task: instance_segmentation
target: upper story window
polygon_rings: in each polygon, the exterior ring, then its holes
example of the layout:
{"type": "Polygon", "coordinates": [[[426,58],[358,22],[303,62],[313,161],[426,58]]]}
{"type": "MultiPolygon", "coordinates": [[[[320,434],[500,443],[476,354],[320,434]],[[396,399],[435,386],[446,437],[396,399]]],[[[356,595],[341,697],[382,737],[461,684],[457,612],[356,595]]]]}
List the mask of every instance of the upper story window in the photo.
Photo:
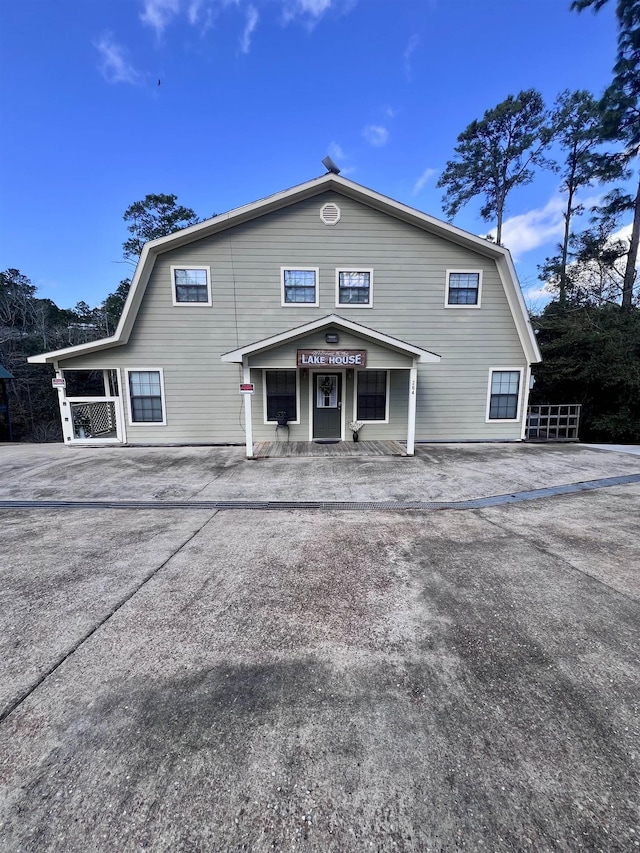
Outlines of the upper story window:
{"type": "Polygon", "coordinates": [[[303,305],[318,306],[318,268],[289,269],[282,267],[281,272],[282,294],[282,305],[303,305]]]}
{"type": "Polygon", "coordinates": [[[210,278],[210,270],[208,266],[186,267],[171,266],[173,305],[199,305],[208,306],[212,305],[210,278]]]}
{"type": "Polygon", "coordinates": [[[482,276],[481,271],[458,270],[447,270],[447,287],[445,305],[448,307],[480,307],[480,303],[482,276]]]}
{"type": "Polygon", "coordinates": [[[373,307],[373,270],[357,268],[337,269],[336,286],[336,307],[373,307]]]}
{"type": "Polygon", "coordinates": [[[487,420],[514,421],[518,419],[519,400],[522,378],[522,369],[506,370],[490,369],[488,404],[487,409],[487,420]]]}

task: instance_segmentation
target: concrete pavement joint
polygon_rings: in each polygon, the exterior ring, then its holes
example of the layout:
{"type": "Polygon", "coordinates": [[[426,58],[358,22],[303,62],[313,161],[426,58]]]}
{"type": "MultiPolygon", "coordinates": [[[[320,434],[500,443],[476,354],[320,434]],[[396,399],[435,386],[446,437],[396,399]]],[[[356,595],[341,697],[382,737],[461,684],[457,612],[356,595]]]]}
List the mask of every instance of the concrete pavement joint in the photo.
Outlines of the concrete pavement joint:
{"type": "Polygon", "coordinates": [[[482,519],[508,536],[514,536],[524,541],[534,550],[547,556],[559,561],[568,567],[568,569],[581,575],[589,578],[596,583],[602,585],[608,590],[621,596],[631,602],[637,603],[637,599],[622,590],[611,584],[606,583],[602,578],[596,576],[578,567],[565,557],[546,545],[543,545],[533,537],[527,535],[489,517],[481,510],[478,514],[482,519]]]}
{"type": "Polygon", "coordinates": [[[478,509],[523,502],[640,482],[640,473],[598,479],[538,489],[460,501],[300,501],[240,500],[222,501],[155,501],[83,500],[79,501],[53,500],[0,500],[0,509],[132,509],[155,510],[161,509],[178,510],[185,509],[208,510],[351,510],[373,511],[406,510],[455,510],[478,509]]]}
{"type": "Polygon", "coordinates": [[[6,707],[0,711],[0,723],[4,722],[30,695],[70,657],[101,627],[110,619],[129,601],[190,542],[199,534],[218,512],[217,508],[211,515],[158,566],[147,573],[139,583],[123,597],[95,624],[69,649],[63,654],[41,674],[35,682],[27,687],[6,707]]]}

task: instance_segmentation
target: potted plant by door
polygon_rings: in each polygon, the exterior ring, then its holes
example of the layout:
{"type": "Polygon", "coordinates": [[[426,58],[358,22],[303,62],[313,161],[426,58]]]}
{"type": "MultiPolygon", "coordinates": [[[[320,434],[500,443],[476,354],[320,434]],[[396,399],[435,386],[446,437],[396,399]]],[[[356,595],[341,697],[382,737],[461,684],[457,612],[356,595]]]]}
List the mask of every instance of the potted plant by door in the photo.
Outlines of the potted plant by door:
{"type": "Polygon", "coordinates": [[[349,428],[351,429],[353,441],[355,442],[359,441],[359,433],[360,429],[364,426],[364,422],[355,420],[349,423],[349,428]]]}

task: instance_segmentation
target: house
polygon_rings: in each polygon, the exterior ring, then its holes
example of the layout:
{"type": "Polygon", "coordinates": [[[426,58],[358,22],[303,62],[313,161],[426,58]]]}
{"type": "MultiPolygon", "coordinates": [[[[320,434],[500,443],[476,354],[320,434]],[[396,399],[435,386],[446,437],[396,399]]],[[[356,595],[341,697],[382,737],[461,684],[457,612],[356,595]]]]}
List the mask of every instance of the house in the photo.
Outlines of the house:
{"type": "Polygon", "coordinates": [[[54,365],[65,443],[191,444],[242,443],[251,457],[255,441],[275,440],[279,420],[287,421],[288,438],[300,441],[349,440],[349,422],[362,421],[364,438],[402,440],[412,455],[416,441],[521,440],[524,435],[531,364],[541,360],[508,250],[366,188],[332,172],[144,245],[120,323],[114,336],[33,357],[29,361],[54,365]],[[74,396],[72,379],[76,371],[99,371],[104,390],[99,397],[74,396]]]}

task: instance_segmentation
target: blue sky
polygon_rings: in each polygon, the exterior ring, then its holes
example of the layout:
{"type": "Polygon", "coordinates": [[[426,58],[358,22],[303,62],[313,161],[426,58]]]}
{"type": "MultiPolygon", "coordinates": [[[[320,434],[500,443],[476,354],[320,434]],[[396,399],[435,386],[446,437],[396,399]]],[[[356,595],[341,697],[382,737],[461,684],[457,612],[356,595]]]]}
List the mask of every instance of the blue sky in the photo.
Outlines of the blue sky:
{"type": "MultiPolygon", "coordinates": [[[[462,129],[508,95],[534,86],[550,104],[561,90],[585,88],[599,95],[610,80],[617,45],[613,2],[597,15],[569,11],[570,0],[54,0],[0,0],[3,47],[0,63],[0,268],[17,267],[38,286],[38,294],[68,308],[82,300],[96,306],[132,271],[122,260],[122,243],[127,235],[122,216],[128,205],[150,193],[172,193],[202,217],[228,210],[323,174],[322,159],[329,152],[348,178],[441,218],[441,191],[435,187],[462,129]]],[[[511,249],[528,302],[535,305],[538,291],[537,268],[559,237],[561,200],[556,175],[541,172],[531,186],[517,190],[509,197],[504,242],[511,249]]],[[[475,234],[488,231],[472,202],[454,221],[475,234]]]]}

